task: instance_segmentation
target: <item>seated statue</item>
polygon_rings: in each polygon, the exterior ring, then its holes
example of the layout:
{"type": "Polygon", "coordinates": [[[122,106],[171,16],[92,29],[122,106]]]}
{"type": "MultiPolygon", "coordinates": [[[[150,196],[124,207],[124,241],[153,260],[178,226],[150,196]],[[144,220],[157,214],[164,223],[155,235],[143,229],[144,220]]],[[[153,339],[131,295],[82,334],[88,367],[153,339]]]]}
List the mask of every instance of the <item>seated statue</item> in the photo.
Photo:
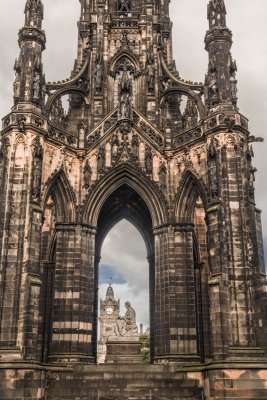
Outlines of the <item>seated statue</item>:
{"type": "Polygon", "coordinates": [[[135,311],[131,306],[130,302],[126,302],[125,304],[126,310],[125,316],[123,317],[118,317],[117,323],[116,324],[114,328],[114,332],[116,336],[126,337],[129,336],[134,336],[138,335],[138,328],[136,324],[136,315],[135,311]]]}

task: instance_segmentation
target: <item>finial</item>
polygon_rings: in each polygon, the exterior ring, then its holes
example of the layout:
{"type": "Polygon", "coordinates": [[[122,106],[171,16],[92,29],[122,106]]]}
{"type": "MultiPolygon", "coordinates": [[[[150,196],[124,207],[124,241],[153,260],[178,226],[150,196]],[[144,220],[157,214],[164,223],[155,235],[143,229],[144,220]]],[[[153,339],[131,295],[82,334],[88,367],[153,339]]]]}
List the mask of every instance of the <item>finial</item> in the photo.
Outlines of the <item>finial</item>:
{"type": "Polygon", "coordinates": [[[113,289],[111,285],[111,283],[110,283],[108,289],[107,287],[106,298],[107,299],[109,298],[114,299],[114,294],[113,289]]]}
{"type": "Polygon", "coordinates": [[[41,0],[27,0],[25,8],[25,26],[28,27],[34,27],[40,29],[41,29],[42,22],[43,16],[43,5],[41,0]]]}
{"type": "Polygon", "coordinates": [[[208,6],[208,17],[210,24],[210,29],[211,29],[215,27],[225,27],[226,25],[226,9],[225,5],[224,0],[210,0],[208,6]]]}

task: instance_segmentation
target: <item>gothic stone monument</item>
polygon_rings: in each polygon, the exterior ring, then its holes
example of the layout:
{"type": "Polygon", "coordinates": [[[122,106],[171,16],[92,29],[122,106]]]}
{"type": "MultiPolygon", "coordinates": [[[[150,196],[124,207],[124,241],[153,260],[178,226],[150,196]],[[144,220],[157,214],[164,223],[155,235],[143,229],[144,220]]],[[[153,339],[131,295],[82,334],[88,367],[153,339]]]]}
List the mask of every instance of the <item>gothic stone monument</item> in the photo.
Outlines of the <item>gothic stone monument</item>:
{"type": "Polygon", "coordinates": [[[172,26],[169,16],[169,0],[81,0],[77,57],[69,78],[53,83],[46,81],[42,61],[46,38],[42,29],[43,7],[41,0],[26,0],[25,23],[19,34],[20,53],[15,63],[14,104],[10,113],[3,119],[0,179],[1,190],[0,207],[1,264],[0,271],[0,399],[7,399],[111,399],[146,398],[156,396],[174,400],[204,396],[208,399],[267,399],[266,318],[266,286],[260,212],[255,205],[253,153],[247,118],[240,113],[237,104],[237,66],[231,54],[232,34],[227,26],[224,0],[208,0],[209,27],[204,40],[209,58],[204,84],[182,80],[176,68],[172,53],[172,26]],[[98,309],[97,304],[98,268],[103,240],[108,231],[124,217],[138,228],[146,244],[150,273],[151,354],[152,366],[96,366],[98,309]],[[66,97],[70,100],[67,113],[63,106],[66,97]]]}

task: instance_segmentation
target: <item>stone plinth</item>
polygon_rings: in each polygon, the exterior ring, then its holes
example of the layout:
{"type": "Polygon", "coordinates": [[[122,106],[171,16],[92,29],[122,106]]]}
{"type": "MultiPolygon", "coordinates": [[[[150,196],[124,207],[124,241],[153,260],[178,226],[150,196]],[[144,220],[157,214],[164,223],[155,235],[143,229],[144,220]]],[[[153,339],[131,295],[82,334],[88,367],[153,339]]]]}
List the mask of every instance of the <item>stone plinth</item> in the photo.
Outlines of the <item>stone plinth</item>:
{"type": "Polygon", "coordinates": [[[106,364],[139,364],[143,363],[141,351],[141,343],[138,337],[109,337],[107,344],[107,349],[106,364]]]}

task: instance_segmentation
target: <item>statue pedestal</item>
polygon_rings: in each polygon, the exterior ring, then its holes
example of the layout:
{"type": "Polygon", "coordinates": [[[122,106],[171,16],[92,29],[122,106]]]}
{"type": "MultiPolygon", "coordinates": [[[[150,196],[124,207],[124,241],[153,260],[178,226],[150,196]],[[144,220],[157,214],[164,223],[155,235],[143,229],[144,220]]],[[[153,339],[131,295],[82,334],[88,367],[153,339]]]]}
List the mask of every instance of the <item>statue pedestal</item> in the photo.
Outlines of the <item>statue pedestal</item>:
{"type": "Polygon", "coordinates": [[[133,336],[129,337],[113,337],[109,337],[107,343],[106,342],[107,347],[106,364],[142,364],[143,362],[141,351],[141,343],[138,336],[136,337],[133,336]]]}

